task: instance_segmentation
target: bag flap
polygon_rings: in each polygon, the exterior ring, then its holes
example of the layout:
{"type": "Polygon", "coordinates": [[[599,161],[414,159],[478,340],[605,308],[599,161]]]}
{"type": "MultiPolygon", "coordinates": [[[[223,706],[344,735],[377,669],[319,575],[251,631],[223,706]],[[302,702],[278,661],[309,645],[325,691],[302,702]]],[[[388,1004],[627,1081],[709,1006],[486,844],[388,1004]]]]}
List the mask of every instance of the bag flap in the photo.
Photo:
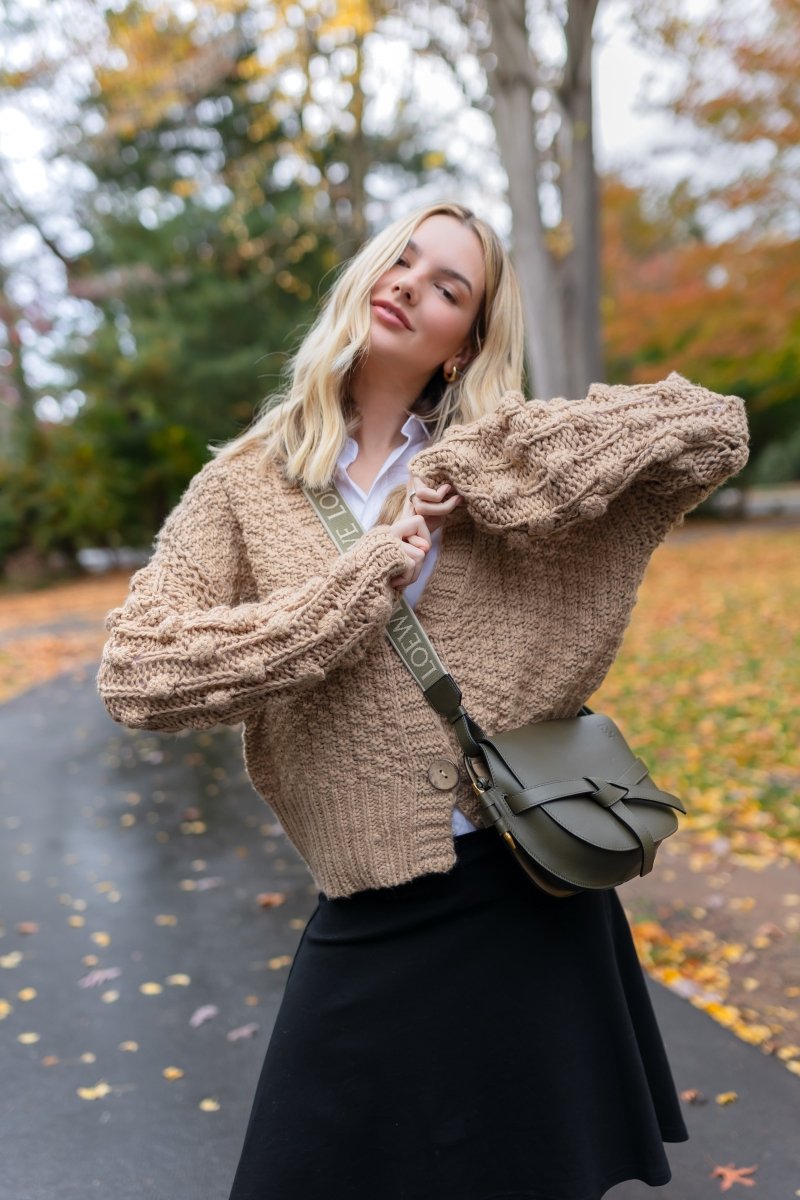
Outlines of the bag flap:
{"type": "MultiPolygon", "coordinates": [[[[511,821],[534,827],[544,814],[566,831],[588,844],[615,852],[639,850],[639,842],[634,832],[620,819],[589,796],[594,781],[615,782],[638,761],[615,724],[608,716],[592,713],[577,718],[549,721],[504,732],[481,742],[495,789],[502,794],[569,779],[587,779],[587,795],[557,798],[515,815],[509,809],[508,816],[511,821]]],[[[678,822],[672,806],[682,808],[679,801],[658,789],[648,775],[639,786],[640,795],[622,799],[643,820],[656,843],[675,832],[678,822]]],[[[634,777],[646,769],[643,762],[634,777]]]]}
{"type": "Polygon", "coordinates": [[[491,770],[496,767],[491,754],[492,748],[522,788],[561,779],[578,778],[586,775],[590,763],[592,775],[611,781],[621,775],[636,759],[615,723],[604,714],[590,714],[575,718],[547,721],[504,732],[482,742],[491,770]]]}
{"type": "MultiPolygon", "coordinates": [[[[639,842],[634,833],[620,820],[614,817],[613,809],[606,810],[588,798],[577,797],[554,801],[539,807],[564,829],[588,844],[617,852],[639,849],[639,842]]],[[[678,819],[670,808],[633,801],[628,805],[643,819],[656,843],[676,831],[678,819]]],[[[516,819],[525,821],[526,813],[516,819]]],[[[530,810],[531,816],[538,810],[530,810]]]]}

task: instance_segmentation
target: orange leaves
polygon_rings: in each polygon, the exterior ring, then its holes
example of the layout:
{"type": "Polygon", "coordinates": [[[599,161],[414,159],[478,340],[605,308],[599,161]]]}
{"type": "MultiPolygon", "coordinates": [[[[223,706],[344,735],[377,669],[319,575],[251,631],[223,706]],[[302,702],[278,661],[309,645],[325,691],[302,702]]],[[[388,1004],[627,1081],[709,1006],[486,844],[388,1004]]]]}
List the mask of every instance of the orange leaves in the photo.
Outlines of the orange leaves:
{"type": "Polygon", "coordinates": [[[757,868],[779,854],[800,861],[800,831],[795,802],[800,772],[800,746],[793,731],[800,702],[800,644],[785,614],[800,610],[800,560],[795,533],[745,527],[729,531],[699,524],[675,532],[652,558],[621,652],[595,703],[619,716],[634,745],[640,746],[662,786],[685,799],[688,811],[682,827],[725,834],[746,865],[757,868]]]}
{"type": "Polygon", "coordinates": [[[109,1084],[105,1080],[100,1080],[97,1084],[91,1087],[80,1087],[76,1089],[79,1097],[85,1100],[94,1100],[106,1097],[112,1090],[109,1084]]]}
{"type": "Polygon", "coordinates": [[[279,955],[273,957],[268,960],[268,967],[272,970],[278,970],[290,966],[292,962],[292,956],[288,955],[279,955]]]}
{"type": "Polygon", "coordinates": [[[59,584],[45,590],[0,596],[0,702],[60,673],[98,660],[107,635],[103,627],[104,614],[124,600],[129,580],[129,573],[115,572],[101,578],[90,578],[59,584]],[[56,632],[47,631],[44,627],[57,620],[66,627],[56,632]]]}
{"type": "Polygon", "coordinates": [[[755,1166],[747,1167],[735,1167],[732,1163],[724,1166],[716,1165],[709,1178],[717,1178],[721,1179],[720,1191],[725,1192],[730,1190],[733,1185],[737,1183],[749,1187],[755,1186],[756,1181],[750,1177],[759,1168],[755,1166]]]}
{"type": "MultiPolygon", "coordinates": [[[[675,209],[681,195],[675,194],[657,217],[645,216],[640,191],[611,177],[604,182],[602,211],[603,233],[603,327],[611,375],[624,375],[630,383],[664,377],[664,362],[677,363],[685,375],[700,378],[717,391],[737,393],[745,379],[762,400],[790,404],[794,395],[784,359],[795,343],[798,311],[796,239],[742,234],[722,243],[693,237],[688,233],[698,214],[675,209]],[[630,363],[640,364],[631,378],[630,363]]],[[[727,183],[717,199],[723,203],[738,203],[727,183]]]]}
{"type": "Polygon", "coordinates": [[[13,642],[4,646],[0,658],[0,702],[10,698],[17,693],[53,677],[62,671],[79,667],[99,658],[106,635],[98,630],[94,632],[67,632],[56,634],[43,633],[17,637],[13,642]]]}
{"type": "Polygon", "coordinates": [[[791,883],[800,855],[800,823],[796,802],[800,777],[800,748],[796,736],[796,713],[800,707],[800,642],[787,615],[800,610],[800,560],[794,531],[767,531],[753,526],[730,529],[699,523],[674,532],[653,557],[619,657],[592,706],[607,709],[621,724],[662,787],[685,800],[688,812],[678,836],[663,849],[652,876],[628,886],[634,936],[641,960],[651,974],[748,1043],[777,1056],[795,1073],[800,1073],[800,1054],[780,1052],[796,1043],[800,1009],[788,1002],[800,996],[790,936],[800,931],[800,891],[791,883]]]}
{"type": "Polygon", "coordinates": [[[94,623],[112,608],[122,603],[126,595],[130,574],[126,571],[114,571],[99,577],[89,577],[57,584],[42,590],[20,593],[10,593],[0,596],[0,631],[7,632],[23,626],[43,625],[54,621],[56,613],[60,619],[74,619],[83,623],[94,623]]]}
{"type": "MultiPolygon", "coordinates": [[[[800,1011],[776,1003],[778,986],[792,968],[792,957],[781,954],[759,961],[758,952],[777,946],[785,934],[773,921],[756,924],[750,905],[721,904],[722,896],[713,892],[708,898],[709,907],[686,904],[676,895],[671,906],[659,905],[664,920],[632,918],[632,930],[639,957],[651,975],[748,1044],[761,1047],[765,1052],[774,1053],[791,1071],[800,1072],[800,1050],[789,1040],[784,1050],[781,1043],[797,1025],[800,1011]],[[743,933],[755,928],[746,940],[731,940],[721,935],[721,930],[743,933]]],[[[638,881],[632,894],[634,910],[638,903],[650,906],[659,877],[649,881],[638,881]]]]}

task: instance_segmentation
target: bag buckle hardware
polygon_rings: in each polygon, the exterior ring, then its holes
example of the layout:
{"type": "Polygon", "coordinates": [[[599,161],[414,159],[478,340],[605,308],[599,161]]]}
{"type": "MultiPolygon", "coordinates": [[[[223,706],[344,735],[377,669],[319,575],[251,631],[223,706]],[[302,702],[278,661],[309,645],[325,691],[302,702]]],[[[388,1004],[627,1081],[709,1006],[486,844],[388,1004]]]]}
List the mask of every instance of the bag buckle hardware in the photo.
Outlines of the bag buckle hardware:
{"type": "Polygon", "coordinates": [[[491,785],[491,778],[480,776],[473,765],[473,760],[465,755],[464,760],[465,767],[474,791],[480,797],[483,793],[488,790],[491,785]]]}

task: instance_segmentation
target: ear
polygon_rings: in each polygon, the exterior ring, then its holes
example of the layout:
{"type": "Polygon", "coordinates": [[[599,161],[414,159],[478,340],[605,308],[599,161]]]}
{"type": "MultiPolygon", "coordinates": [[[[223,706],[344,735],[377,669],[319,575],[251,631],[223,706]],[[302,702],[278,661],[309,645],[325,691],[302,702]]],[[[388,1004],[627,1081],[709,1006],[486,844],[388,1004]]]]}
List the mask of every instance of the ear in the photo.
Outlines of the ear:
{"type": "Polygon", "coordinates": [[[477,355],[477,349],[471,337],[470,336],[462,345],[453,357],[453,361],[459,370],[462,372],[477,355]]]}

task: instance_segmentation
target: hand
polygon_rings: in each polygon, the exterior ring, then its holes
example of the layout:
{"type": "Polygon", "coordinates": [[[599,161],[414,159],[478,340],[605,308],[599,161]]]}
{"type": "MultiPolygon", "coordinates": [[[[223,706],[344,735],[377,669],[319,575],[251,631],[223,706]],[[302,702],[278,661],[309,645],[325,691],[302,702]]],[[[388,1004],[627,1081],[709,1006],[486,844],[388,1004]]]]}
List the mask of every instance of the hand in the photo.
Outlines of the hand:
{"type": "Polygon", "coordinates": [[[418,579],[425,557],[431,545],[431,535],[424,517],[415,516],[401,516],[388,530],[389,535],[398,538],[407,559],[407,568],[401,575],[393,577],[389,582],[393,587],[402,588],[408,586],[418,579]]]}
{"type": "Polygon", "coordinates": [[[432,533],[443,523],[445,519],[459,504],[463,503],[463,497],[453,489],[452,485],[446,482],[435,488],[428,486],[420,476],[411,476],[409,481],[403,515],[420,515],[425,518],[428,530],[432,533]]]}

